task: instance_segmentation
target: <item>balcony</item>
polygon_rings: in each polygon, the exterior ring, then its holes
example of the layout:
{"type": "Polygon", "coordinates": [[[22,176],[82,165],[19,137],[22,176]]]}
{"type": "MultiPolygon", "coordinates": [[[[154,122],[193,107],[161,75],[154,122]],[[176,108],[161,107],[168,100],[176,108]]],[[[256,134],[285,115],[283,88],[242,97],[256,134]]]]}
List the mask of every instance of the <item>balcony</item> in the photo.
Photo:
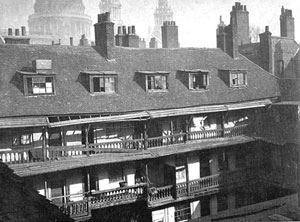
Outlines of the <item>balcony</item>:
{"type": "Polygon", "coordinates": [[[248,169],[240,170],[213,175],[190,181],[173,185],[163,187],[155,188],[150,188],[148,195],[148,203],[149,207],[155,207],[169,203],[175,200],[182,200],[192,198],[199,196],[208,195],[219,192],[220,189],[225,187],[229,189],[236,187],[242,186],[246,183],[254,182],[260,179],[261,172],[257,168],[252,168],[248,169]]]}
{"type": "Polygon", "coordinates": [[[148,149],[165,146],[169,146],[178,144],[195,143],[195,142],[208,141],[215,139],[230,138],[246,135],[248,131],[248,125],[241,125],[235,127],[223,129],[210,130],[206,130],[195,132],[191,132],[151,138],[130,140],[123,140],[112,142],[107,142],[96,144],[89,144],[88,147],[82,145],[80,146],[65,146],[41,148],[15,149],[17,150],[0,151],[0,160],[5,163],[10,164],[14,164],[31,163],[45,161],[51,161],[64,159],[72,157],[89,156],[102,153],[137,153],[148,149]]]}
{"type": "Polygon", "coordinates": [[[146,196],[147,189],[146,188],[146,184],[138,184],[140,185],[124,187],[110,190],[102,191],[92,192],[89,197],[91,204],[91,209],[97,209],[112,206],[124,204],[128,204],[144,200],[146,196]]]}

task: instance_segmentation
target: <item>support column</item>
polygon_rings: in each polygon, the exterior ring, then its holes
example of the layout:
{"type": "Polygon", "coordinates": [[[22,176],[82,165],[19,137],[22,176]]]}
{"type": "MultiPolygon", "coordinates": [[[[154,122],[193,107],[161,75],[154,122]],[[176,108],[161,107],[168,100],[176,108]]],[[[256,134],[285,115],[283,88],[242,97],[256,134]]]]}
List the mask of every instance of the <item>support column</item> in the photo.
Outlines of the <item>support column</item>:
{"type": "Polygon", "coordinates": [[[90,193],[91,191],[91,185],[90,174],[90,170],[89,169],[85,169],[86,176],[87,180],[87,192],[90,193]]]}
{"type": "Polygon", "coordinates": [[[147,124],[145,121],[144,126],[143,136],[144,138],[144,149],[147,150],[148,146],[148,137],[147,128],[147,124]]]}
{"type": "Polygon", "coordinates": [[[211,215],[216,215],[218,213],[217,204],[217,195],[212,195],[210,199],[210,209],[211,215]]]}
{"type": "Polygon", "coordinates": [[[218,158],[218,154],[214,152],[214,153],[211,154],[210,161],[210,165],[211,175],[214,175],[219,173],[218,158]]]}
{"type": "Polygon", "coordinates": [[[45,127],[43,127],[42,131],[43,141],[42,146],[43,160],[46,161],[47,159],[47,128],[45,127]]]}
{"type": "Polygon", "coordinates": [[[225,114],[226,113],[222,112],[222,119],[221,117],[222,120],[221,125],[222,133],[222,137],[225,137],[225,114]]]}

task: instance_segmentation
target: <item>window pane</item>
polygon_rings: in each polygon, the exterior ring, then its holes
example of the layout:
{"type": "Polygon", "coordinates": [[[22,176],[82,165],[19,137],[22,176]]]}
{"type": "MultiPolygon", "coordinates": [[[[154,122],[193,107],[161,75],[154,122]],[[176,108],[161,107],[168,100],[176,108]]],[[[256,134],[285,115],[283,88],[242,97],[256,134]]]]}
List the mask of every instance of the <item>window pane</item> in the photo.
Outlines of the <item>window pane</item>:
{"type": "Polygon", "coordinates": [[[148,84],[148,88],[149,90],[154,89],[154,77],[152,76],[148,76],[147,79],[148,84]]]}
{"type": "Polygon", "coordinates": [[[31,134],[27,134],[25,135],[21,135],[20,140],[20,144],[23,145],[27,145],[31,144],[31,137],[32,139],[31,134]]]}
{"type": "Polygon", "coordinates": [[[155,76],[154,89],[162,89],[162,90],[166,89],[166,76],[155,76]]]}
{"type": "Polygon", "coordinates": [[[94,92],[100,92],[100,78],[93,78],[94,92]]]}
{"type": "Polygon", "coordinates": [[[105,92],[105,81],[104,83],[105,78],[104,77],[100,77],[102,78],[99,78],[100,82],[100,92],[105,92]]]}
{"type": "Polygon", "coordinates": [[[27,82],[28,94],[33,94],[32,78],[27,78],[27,82]]]}

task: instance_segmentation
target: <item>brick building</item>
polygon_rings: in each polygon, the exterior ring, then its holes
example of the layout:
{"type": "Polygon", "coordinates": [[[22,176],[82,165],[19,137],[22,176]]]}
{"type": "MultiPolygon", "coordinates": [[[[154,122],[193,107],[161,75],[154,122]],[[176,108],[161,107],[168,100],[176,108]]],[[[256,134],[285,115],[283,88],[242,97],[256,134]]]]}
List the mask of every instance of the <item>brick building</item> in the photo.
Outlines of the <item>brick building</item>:
{"type": "MultiPolygon", "coordinates": [[[[168,41],[165,49],[140,49],[121,44],[117,47],[114,42],[123,42],[122,27],[116,37],[109,13],[98,15],[98,22],[95,26],[95,47],[23,45],[19,44],[0,45],[1,80],[0,95],[1,107],[0,130],[1,137],[0,158],[18,175],[53,203],[63,208],[76,221],[164,221],[173,222],[192,220],[226,220],[237,219],[271,210],[283,210],[291,206],[298,206],[297,167],[299,160],[296,148],[281,141],[275,143],[271,136],[265,134],[270,124],[285,116],[274,110],[283,103],[277,78],[237,52],[237,45],[233,44],[224,52],[220,49],[196,48],[175,48],[168,41]]],[[[166,41],[178,39],[177,32],[164,32],[166,41]]],[[[289,111],[292,121],[299,121],[293,106],[289,111]]],[[[236,39],[235,32],[231,36],[236,39]]]]}

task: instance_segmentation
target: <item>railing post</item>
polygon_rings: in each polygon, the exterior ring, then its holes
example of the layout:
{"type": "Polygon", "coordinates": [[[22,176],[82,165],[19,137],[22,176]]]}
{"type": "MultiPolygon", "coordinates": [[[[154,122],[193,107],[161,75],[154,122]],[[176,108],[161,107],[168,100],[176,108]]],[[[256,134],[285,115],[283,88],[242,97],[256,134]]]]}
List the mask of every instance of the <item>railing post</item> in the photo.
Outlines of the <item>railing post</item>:
{"type": "Polygon", "coordinates": [[[223,111],[222,113],[222,120],[221,125],[222,133],[222,137],[225,137],[225,116],[223,111]]]}
{"type": "Polygon", "coordinates": [[[46,133],[47,135],[47,131],[46,127],[43,127],[42,131],[43,139],[42,147],[43,161],[46,161],[47,159],[47,138],[46,133]]]}
{"type": "Polygon", "coordinates": [[[144,138],[144,149],[147,150],[148,146],[148,139],[147,128],[147,124],[145,121],[144,126],[143,136],[144,138]]]}

